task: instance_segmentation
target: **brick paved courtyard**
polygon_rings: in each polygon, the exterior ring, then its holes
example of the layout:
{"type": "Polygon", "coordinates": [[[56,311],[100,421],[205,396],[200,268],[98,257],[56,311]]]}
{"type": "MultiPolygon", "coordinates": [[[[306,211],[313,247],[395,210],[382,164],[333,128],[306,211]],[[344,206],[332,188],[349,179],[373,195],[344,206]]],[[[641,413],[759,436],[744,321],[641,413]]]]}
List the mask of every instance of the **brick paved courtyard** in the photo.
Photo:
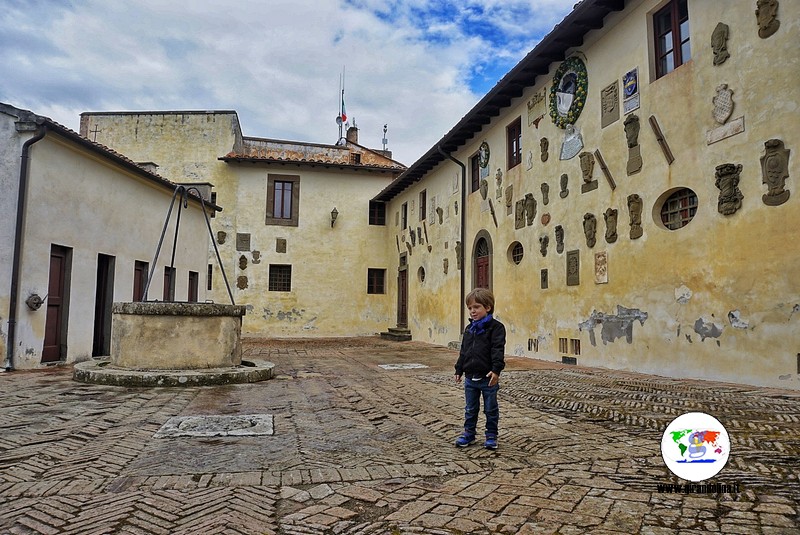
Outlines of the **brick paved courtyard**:
{"type": "Polygon", "coordinates": [[[510,357],[502,379],[500,448],[494,453],[476,445],[462,450],[452,446],[463,418],[463,392],[451,379],[455,351],[415,342],[393,343],[374,338],[326,340],[245,340],[246,357],[275,362],[276,378],[263,383],[210,387],[137,389],[74,383],[69,368],[0,374],[0,534],[394,534],[660,534],[687,533],[795,534],[800,532],[800,393],[720,383],[679,380],[510,357]],[[659,452],[662,433],[672,418],[694,410],[717,416],[730,434],[732,452],[727,465],[711,482],[738,486],[738,492],[715,494],[659,493],[658,485],[682,482],[667,470],[659,452]],[[275,434],[262,436],[153,437],[171,417],[272,414],[275,434]],[[404,364],[400,369],[385,369],[385,364],[404,364]]]}

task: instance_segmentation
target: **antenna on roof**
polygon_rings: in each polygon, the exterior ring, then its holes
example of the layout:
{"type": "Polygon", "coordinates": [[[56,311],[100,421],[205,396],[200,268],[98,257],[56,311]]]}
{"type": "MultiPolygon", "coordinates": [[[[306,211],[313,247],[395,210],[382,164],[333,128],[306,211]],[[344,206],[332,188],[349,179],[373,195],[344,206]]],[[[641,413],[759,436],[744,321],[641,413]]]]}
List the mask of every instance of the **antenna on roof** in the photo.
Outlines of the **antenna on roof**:
{"type": "Polygon", "coordinates": [[[387,149],[388,140],[386,136],[386,135],[388,128],[388,124],[384,124],[383,129],[383,136],[382,140],[383,148],[384,153],[387,149]]]}
{"type": "Polygon", "coordinates": [[[336,145],[343,144],[343,125],[347,122],[347,118],[345,106],[344,93],[345,71],[345,67],[343,66],[342,74],[340,76],[340,86],[339,86],[341,95],[340,106],[340,113],[336,118],[336,122],[339,128],[339,137],[336,145]]]}

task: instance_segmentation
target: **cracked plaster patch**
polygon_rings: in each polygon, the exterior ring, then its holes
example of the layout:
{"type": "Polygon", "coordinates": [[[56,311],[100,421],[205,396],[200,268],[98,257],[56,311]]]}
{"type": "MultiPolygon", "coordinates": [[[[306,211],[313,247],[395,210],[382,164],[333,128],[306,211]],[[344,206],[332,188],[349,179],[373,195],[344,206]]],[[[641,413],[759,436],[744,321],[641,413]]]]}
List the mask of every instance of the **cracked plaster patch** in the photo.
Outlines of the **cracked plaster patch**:
{"type": "Polygon", "coordinates": [[[377,365],[381,368],[387,370],[417,369],[423,368],[427,368],[428,366],[422,364],[412,363],[404,363],[402,364],[385,364],[377,365]]]}
{"type": "Polygon", "coordinates": [[[251,414],[249,415],[208,415],[172,417],[154,434],[154,438],[181,437],[243,436],[261,436],[274,434],[273,415],[269,414],[251,414]]]}

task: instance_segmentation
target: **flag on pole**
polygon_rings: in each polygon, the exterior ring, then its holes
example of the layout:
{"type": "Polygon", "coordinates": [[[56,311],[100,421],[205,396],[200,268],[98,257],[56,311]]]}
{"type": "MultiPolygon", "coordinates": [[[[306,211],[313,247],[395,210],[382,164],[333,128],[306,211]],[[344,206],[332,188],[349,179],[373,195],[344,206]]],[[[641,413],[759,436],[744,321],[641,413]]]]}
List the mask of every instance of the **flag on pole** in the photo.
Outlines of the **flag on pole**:
{"type": "Polygon", "coordinates": [[[341,119],[343,123],[347,121],[347,117],[346,113],[344,97],[344,88],[342,91],[341,112],[341,119]]]}

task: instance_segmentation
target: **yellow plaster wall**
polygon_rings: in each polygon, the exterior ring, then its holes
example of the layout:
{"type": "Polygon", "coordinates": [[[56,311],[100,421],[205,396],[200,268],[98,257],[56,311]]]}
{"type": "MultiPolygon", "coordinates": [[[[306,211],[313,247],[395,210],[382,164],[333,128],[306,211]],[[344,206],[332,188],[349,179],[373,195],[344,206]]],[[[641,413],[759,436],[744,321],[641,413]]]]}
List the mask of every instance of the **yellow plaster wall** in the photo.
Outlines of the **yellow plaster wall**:
{"type": "Polygon", "coordinates": [[[248,312],[244,319],[243,331],[247,334],[274,336],[338,336],[371,335],[386,329],[393,320],[393,308],[387,295],[370,295],[366,293],[368,268],[387,269],[389,262],[386,247],[386,227],[368,225],[368,200],[387,184],[389,179],[361,173],[351,174],[320,168],[233,164],[239,185],[237,209],[238,232],[251,233],[251,251],[238,252],[232,278],[234,287],[239,276],[247,276],[247,289],[235,289],[237,304],[247,304],[248,312]],[[267,178],[269,173],[300,176],[299,220],[297,227],[265,225],[267,178]],[[292,265],[292,290],[288,292],[268,291],[270,264],[292,265]],[[286,239],[286,253],[278,253],[276,245],[279,238],[286,239]],[[331,227],[331,211],[335,207],[339,213],[335,226],[331,227]],[[242,255],[247,261],[243,270],[238,261],[242,255]]]}
{"type": "MultiPolygon", "coordinates": [[[[684,377],[696,377],[798,389],[797,359],[800,349],[800,246],[795,236],[800,220],[797,151],[800,138],[800,80],[795,38],[800,22],[800,3],[780,3],[781,29],[768,39],[758,38],[754,4],[734,1],[721,13],[704,2],[689,2],[692,60],[660,79],[651,81],[648,21],[662,2],[642,1],[606,19],[604,29],[589,34],[578,52],[586,58],[590,96],[576,125],[584,140],[584,151],[600,150],[617,185],[612,191],[596,161],[593,174],[599,189],[582,194],[579,158],[558,160],[564,132],[550,121],[546,99],[533,107],[532,118],[544,115],[537,125],[528,123],[528,101],[544,88],[548,95],[557,64],[453,156],[467,165],[483,140],[491,146],[489,191],[497,216],[497,228],[477,192],[468,195],[465,255],[467,290],[471,287],[473,244],[478,231],[485,230],[491,236],[493,255],[493,286],[497,299],[497,315],[508,326],[508,353],[560,361],[559,338],[581,341],[577,363],[684,377]],[[600,90],[621,76],[638,67],[641,104],[639,110],[642,171],[626,175],[628,152],[623,126],[624,113],[614,124],[600,128],[600,90]],[[760,158],[764,153],[764,141],[780,138],[792,152],[786,188],[792,192],[787,203],[776,207],[764,205],[760,158]],[[668,232],[660,223],[659,211],[664,195],[679,187],[690,187],[698,196],[699,208],[695,219],[683,229],[668,232]],[[712,99],[723,82],[735,92],[732,119],[744,116],[745,131],[708,146],[705,133],[715,127],[712,99]],[[742,164],[739,187],[744,196],[742,208],[728,217],[716,211],[719,191],[715,185],[715,166],[725,163],[742,164]],[[497,167],[503,170],[503,188],[513,183],[515,202],[531,191],[538,202],[535,224],[514,230],[514,215],[507,215],[503,199],[496,199],[494,178],[497,167]],[[601,324],[591,325],[590,318],[618,315],[618,306],[638,311],[643,322],[632,320],[630,341],[619,329],[603,341],[601,324]],[[523,126],[523,164],[509,171],[505,162],[505,128],[518,116],[523,126]],[[711,33],[719,20],[730,26],[729,59],[720,66],[712,66],[711,33]],[[627,196],[635,193],[643,197],[643,237],[630,239],[627,196]],[[566,286],[566,251],[580,250],[580,286],[566,286]],[[655,115],[676,159],[668,165],[647,119],[655,115]],[[618,241],[606,243],[603,213],[609,208],[618,209],[618,241]],[[594,253],[608,253],[608,284],[594,283],[594,253]],[[581,223],[586,212],[597,216],[597,244],[588,248],[581,223]],[[522,243],[526,254],[518,266],[509,261],[507,251],[513,240],[522,243]],[[565,228],[565,253],[557,254],[554,229],[557,224],[565,228]],[[551,141],[548,162],[540,162],[539,142],[543,135],[551,141]],[[559,197],[559,176],[569,175],[569,196],[559,197]],[[550,203],[544,207],[540,186],[543,181],[550,185],[550,203]],[[546,258],[539,251],[539,237],[551,237],[546,258]],[[549,271],[549,289],[540,289],[540,269],[549,271]],[[552,220],[545,226],[540,217],[548,212],[552,220]],[[534,164],[528,170],[528,151],[534,164]]],[[[415,339],[444,345],[458,337],[458,275],[453,273],[431,291],[409,284],[409,322],[415,339]]],[[[393,215],[403,202],[414,202],[420,189],[445,189],[457,167],[447,159],[418,183],[392,200],[389,210],[393,215]]],[[[455,220],[442,232],[452,244],[460,233],[455,220]]],[[[416,253],[409,258],[409,271],[414,274],[425,257],[416,253]]],[[[445,253],[440,243],[434,243],[433,255],[445,253]]]]}

